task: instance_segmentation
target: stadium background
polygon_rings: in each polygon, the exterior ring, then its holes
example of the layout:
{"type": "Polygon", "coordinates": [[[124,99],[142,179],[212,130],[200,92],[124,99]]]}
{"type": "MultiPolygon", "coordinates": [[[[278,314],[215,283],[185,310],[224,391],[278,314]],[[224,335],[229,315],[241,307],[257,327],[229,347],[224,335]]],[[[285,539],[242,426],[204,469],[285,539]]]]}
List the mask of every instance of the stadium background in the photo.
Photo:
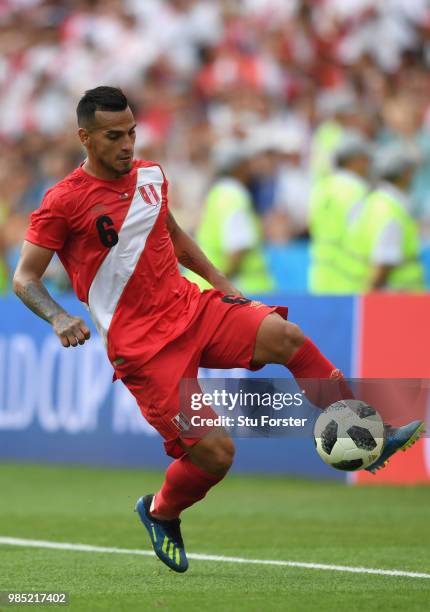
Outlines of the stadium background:
{"type": "MultiPolygon", "coordinates": [[[[416,346],[428,334],[427,296],[385,296],[382,312],[377,297],[313,298],[308,297],[309,243],[307,221],[309,198],[317,165],[328,164],[330,151],[322,149],[318,136],[321,126],[348,104],[348,126],[360,131],[377,144],[401,142],[416,148],[420,160],[411,189],[413,213],[420,226],[423,262],[430,280],[430,104],[430,3],[425,0],[392,0],[384,2],[330,0],[320,1],[244,0],[240,2],[193,0],[82,0],[78,2],[39,0],[3,0],[0,4],[0,250],[2,259],[1,338],[2,379],[0,413],[0,456],[6,458],[158,466],[164,462],[158,442],[128,407],[118,414],[119,422],[113,427],[109,415],[121,392],[108,385],[109,371],[97,340],[74,355],[60,352],[48,328],[10,298],[10,281],[30,212],[38,206],[45,191],[84,158],[75,134],[75,103],[84,90],[100,83],[122,86],[130,97],[138,122],[137,155],[161,161],[170,180],[170,204],[181,225],[192,233],[198,225],[203,202],[215,173],[217,157],[231,138],[251,137],[255,142],[255,170],[249,186],[264,232],[262,243],[276,287],[276,295],[260,296],[264,301],[289,304],[292,317],[350,377],[428,377],[426,354],[416,346]],[[78,394],[55,388],[61,378],[80,381],[78,394]],[[97,368],[101,385],[90,385],[86,358],[97,368]],[[84,415],[87,404],[94,420],[90,426],[84,415]]],[[[284,445],[269,440],[259,469],[334,477],[301,440],[284,445]]],[[[423,444],[403,459],[412,480],[428,479],[430,462],[423,444]]],[[[47,281],[52,293],[69,304],[68,283],[58,262],[50,267],[47,281]]],[[[236,469],[253,470],[257,463],[252,461],[254,440],[238,457],[236,469]]],[[[264,375],[284,374],[274,368],[265,368],[264,375]]],[[[81,312],[80,306],[73,303],[72,312],[81,312]]]]}
{"type": "MultiPolygon", "coordinates": [[[[170,182],[170,204],[181,226],[194,233],[223,148],[234,138],[250,138],[255,144],[250,194],[263,230],[262,245],[277,289],[263,301],[289,305],[290,315],[350,377],[407,379],[423,391],[417,403],[400,393],[394,398],[399,418],[428,417],[430,296],[382,293],[338,297],[311,295],[308,289],[309,253],[308,206],[317,168],[328,164],[330,153],[320,141],[323,126],[347,107],[346,125],[366,135],[376,146],[399,143],[414,149],[419,160],[411,188],[412,212],[420,228],[422,258],[430,287],[430,0],[0,0],[0,590],[69,591],[73,610],[127,610],[151,607],[173,610],[345,610],[428,609],[429,489],[430,467],[430,441],[422,440],[374,478],[365,473],[352,480],[362,487],[345,486],[346,477],[321,463],[310,439],[240,439],[234,471],[200,503],[186,512],[182,525],[188,553],[198,552],[184,578],[167,571],[150,556],[148,540],[132,511],[136,497],[159,487],[167,460],[157,435],[146,425],[124,386],[111,383],[112,371],[97,335],[77,350],[63,350],[47,324],[28,311],[11,293],[11,279],[30,212],[38,207],[45,191],[84,159],[77,140],[74,110],[82,92],[101,83],[122,86],[132,102],[138,123],[137,155],[162,162],[170,182]]],[[[62,268],[54,261],[45,279],[54,297],[68,309],[89,319],[85,310],[70,294],[62,268]]],[[[285,370],[268,366],[259,376],[285,376],[285,370]]],[[[203,377],[220,373],[203,371],[203,377]]]]}

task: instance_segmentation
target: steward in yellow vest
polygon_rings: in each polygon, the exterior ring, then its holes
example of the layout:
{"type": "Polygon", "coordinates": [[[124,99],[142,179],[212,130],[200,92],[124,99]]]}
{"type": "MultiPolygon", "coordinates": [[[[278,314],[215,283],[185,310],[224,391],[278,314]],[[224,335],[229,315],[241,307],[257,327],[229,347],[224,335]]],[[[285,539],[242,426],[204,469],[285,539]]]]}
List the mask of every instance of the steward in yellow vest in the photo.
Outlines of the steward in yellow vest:
{"type": "Polygon", "coordinates": [[[345,133],[334,155],[335,170],[317,182],[311,194],[309,226],[311,241],[311,264],[309,276],[309,288],[312,293],[323,294],[342,294],[352,292],[345,252],[345,238],[351,211],[365,199],[370,189],[368,179],[371,149],[370,144],[362,135],[354,131],[345,133]]]}
{"type": "Polygon", "coordinates": [[[375,190],[369,195],[351,221],[346,243],[348,250],[349,274],[353,291],[363,292],[381,289],[388,289],[396,291],[412,291],[419,292],[425,289],[424,270],[419,258],[420,245],[418,225],[410,212],[411,204],[408,192],[417,160],[415,154],[403,145],[391,145],[380,150],[374,161],[374,171],[379,181],[375,190]]]}
{"type": "MultiPolygon", "coordinates": [[[[259,294],[269,292],[273,289],[273,282],[266,265],[262,248],[262,232],[259,220],[253,209],[250,195],[246,185],[248,174],[248,161],[246,151],[238,146],[225,153],[220,174],[208,193],[199,227],[196,233],[195,239],[213,265],[226,275],[243,294],[259,294]]],[[[187,272],[186,277],[203,289],[211,288],[207,281],[192,272],[187,272]]]]}
{"type": "Polygon", "coordinates": [[[346,89],[338,89],[322,95],[319,102],[319,113],[321,120],[313,135],[311,149],[311,168],[315,181],[331,173],[333,169],[333,156],[348,132],[355,130],[362,125],[366,117],[365,110],[360,106],[354,93],[346,89]]]}

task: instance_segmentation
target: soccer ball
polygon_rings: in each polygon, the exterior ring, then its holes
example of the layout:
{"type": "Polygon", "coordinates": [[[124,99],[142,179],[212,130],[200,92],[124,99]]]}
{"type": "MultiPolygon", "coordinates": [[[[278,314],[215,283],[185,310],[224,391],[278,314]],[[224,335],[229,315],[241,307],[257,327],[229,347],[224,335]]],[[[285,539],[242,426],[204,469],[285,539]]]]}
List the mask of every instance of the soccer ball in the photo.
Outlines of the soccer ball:
{"type": "Polygon", "coordinates": [[[324,462],[336,469],[350,471],[366,468],[378,459],[383,449],[385,437],[384,430],[384,425],[381,417],[376,410],[369,405],[361,401],[350,399],[334,402],[318,417],[314,429],[314,435],[317,452],[324,462]]]}

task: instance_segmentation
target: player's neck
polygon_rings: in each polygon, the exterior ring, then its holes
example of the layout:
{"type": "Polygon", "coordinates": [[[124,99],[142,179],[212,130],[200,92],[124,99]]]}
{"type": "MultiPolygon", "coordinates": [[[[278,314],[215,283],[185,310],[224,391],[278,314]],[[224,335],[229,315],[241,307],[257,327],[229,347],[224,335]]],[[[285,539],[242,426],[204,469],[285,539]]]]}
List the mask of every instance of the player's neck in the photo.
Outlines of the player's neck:
{"type": "Polygon", "coordinates": [[[96,163],[92,162],[87,158],[81,167],[88,174],[100,180],[112,181],[117,180],[124,177],[125,175],[116,172],[107,168],[96,163]]]}

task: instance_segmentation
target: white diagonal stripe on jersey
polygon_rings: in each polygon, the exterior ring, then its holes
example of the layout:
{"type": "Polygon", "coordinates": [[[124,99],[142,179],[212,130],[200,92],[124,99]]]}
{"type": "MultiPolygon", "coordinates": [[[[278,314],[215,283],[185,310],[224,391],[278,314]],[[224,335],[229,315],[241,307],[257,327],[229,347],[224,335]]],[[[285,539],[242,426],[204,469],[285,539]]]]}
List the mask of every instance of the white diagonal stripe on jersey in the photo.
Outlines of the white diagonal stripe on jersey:
{"type": "Polygon", "coordinates": [[[147,239],[158,217],[161,206],[161,190],[164,179],[161,169],[157,166],[145,168],[139,168],[137,172],[137,180],[135,193],[127,215],[118,234],[118,243],[112,247],[100,266],[94,278],[89,291],[89,310],[96,327],[106,345],[108,331],[116,308],[125,287],[133,273],[146,244],[147,239]],[[139,192],[138,186],[153,184],[160,196],[160,206],[154,206],[145,204],[139,192]]]}

